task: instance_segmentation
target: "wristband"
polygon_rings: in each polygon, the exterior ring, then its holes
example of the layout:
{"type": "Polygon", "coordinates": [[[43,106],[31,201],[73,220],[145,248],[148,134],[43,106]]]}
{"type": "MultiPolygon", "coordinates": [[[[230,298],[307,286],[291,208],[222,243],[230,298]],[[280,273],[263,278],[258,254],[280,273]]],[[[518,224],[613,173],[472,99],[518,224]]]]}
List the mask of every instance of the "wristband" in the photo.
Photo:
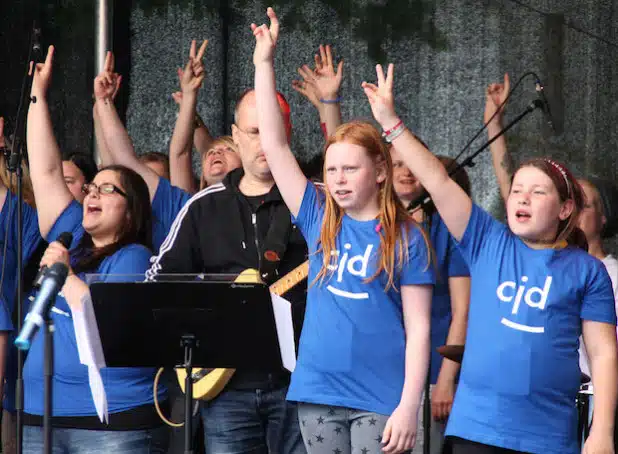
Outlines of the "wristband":
{"type": "Polygon", "coordinates": [[[387,130],[383,130],[383,137],[385,137],[392,133],[393,132],[402,125],[403,125],[403,121],[402,120],[398,120],[400,121],[391,128],[387,130]]]}
{"type": "Polygon", "coordinates": [[[387,143],[392,143],[392,141],[398,137],[404,132],[405,128],[405,126],[401,120],[396,126],[382,133],[382,136],[387,143]]]}
{"type": "Polygon", "coordinates": [[[321,103],[326,104],[336,104],[341,102],[342,98],[341,96],[336,97],[338,98],[332,99],[325,99],[321,98],[320,101],[321,103]]]}

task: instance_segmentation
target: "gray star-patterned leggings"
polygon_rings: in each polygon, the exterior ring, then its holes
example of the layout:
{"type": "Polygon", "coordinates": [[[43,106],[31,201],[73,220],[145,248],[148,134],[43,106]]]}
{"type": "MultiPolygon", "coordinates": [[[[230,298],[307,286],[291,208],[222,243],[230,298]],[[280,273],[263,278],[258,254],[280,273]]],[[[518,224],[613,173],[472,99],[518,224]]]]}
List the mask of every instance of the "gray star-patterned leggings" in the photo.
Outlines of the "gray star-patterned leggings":
{"type": "Polygon", "coordinates": [[[303,440],[309,454],[374,454],[382,453],[381,437],[389,417],[384,415],[341,407],[299,403],[298,408],[299,421],[303,440]]]}

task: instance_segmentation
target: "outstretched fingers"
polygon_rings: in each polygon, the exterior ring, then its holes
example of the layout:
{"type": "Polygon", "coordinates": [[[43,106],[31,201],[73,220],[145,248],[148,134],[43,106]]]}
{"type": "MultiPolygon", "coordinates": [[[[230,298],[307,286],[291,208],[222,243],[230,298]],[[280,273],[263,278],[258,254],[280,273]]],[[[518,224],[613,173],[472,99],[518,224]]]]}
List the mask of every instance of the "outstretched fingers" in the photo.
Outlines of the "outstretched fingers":
{"type": "Polygon", "coordinates": [[[114,68],[114,56],[112,52],[111,51],[107,51],[104,64],[104,72],[113,72],[114,68]]]}
{"type": "Polygon", "coordinates": [[[201,61],[204,55],[208,44],[208,39],[204,40],[197,53],[196,59],[201,61]]]}
{"type": "Polygon", "coordinates": [[[273,8],[269,7],[267,10],[267,14],[270,20],[270,25],[269,29],[273,42],[276,43],[279,35],[280,28],[280,24],[275,12],[273,8]]]}

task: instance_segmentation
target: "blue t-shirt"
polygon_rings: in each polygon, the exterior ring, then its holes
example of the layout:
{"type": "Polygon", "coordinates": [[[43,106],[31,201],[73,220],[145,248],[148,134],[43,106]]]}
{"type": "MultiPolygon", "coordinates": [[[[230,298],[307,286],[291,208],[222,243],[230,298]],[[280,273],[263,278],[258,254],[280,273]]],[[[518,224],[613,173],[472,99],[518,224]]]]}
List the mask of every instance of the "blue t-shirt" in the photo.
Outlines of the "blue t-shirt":
{"type": "Polygon", "coordinates": [[[457,245],[438,213],[434,213],[431,217],[430,230],[430,239],[434,251],[437,270],[436,281],[433,294],[431,316],[431,340],[430,377],[431,383],[435,385],[442,363],[442,357],[437,351],[438,347],[445,345],[452,319],[451,302],[448,281],[449,277],[469,277],[469,271],[466,263],[458,249],[457,245]]]}
{"type": "MultiPolygon", "coordinates": [[[[0,215],[0,272],[4,271],[0,301],[0,331],[11,331],[13,328],[11,316],[14,307],[17,288],[17,212],[17,197],[8,190],[0,215]],[[7,248],[5,264],[3,261],[5,244],[7,248]]],[[[38,217],[36,211],[26,203],[22,203],[22,218],[23,222],[22,231],[23,246],[22,258],[24,266],[41,241],[38,223],[38,217]]]]}
{"type": "Polygon", "coordinates": [[[550,454],[579,454],[575,402],[580,383],[578,348],[582,320],[616,324],[616,316],[611,282],[603,263],[580,249],[572,248],[535,250],[530,248],[508,229],[477,206],[473,206],[469,222],[459,247],[471,270],[471,299],[465,352],[460,379],[446,434],[482,443],[524,452],[550,454]]]}
{"type": "MultiPolygon", "coordinates": [[[[96,416],[96,410],[91,395],[87,366],[80,364],[73,323],[71,309],[61,293],[57,298],[51,312],[55,326],[54,343],[53,412],[54,416],[96,416]]],[[[153,403],[153,381],[156,370],[152,368],[102,368],[101,374],[107,397],[109,413],[115,413],[125,411],[143,405],[153,403]]],[[[44,340],[43,330],[39,330],[34,339],[25,364],[24,373],[25,398],[23,403],[27,414],[42,415],[44,409],[43,378],[44,340]]],[[[151,251],[143,246],[134,244],[124,247],[112,255],[105,258],[96,271],[97,274],[113,274],[128,275],[143,274],[148,267],[151,251]]],[[[73,232],[73,247],[77,244],[84,232],[81,225],[83,213],[82,206],[73,200],[56,221],[49,234],[47,240],[52,243],[62,232],[68,231],[73,232]]],[[[166,389],[161,387],[159,396],[165,398],[166,389]]],[[[84,279],[83,273],[79,278],[84,279]]]]}
{"type": "MultiPolygon", "coordinates": [[[[16,275],[17,267],[17,226],[16,222],[17,196],[8,191],[0,216],[0,269],[4,268],[4,280],[2,284],[0,310],[0,331],[8,331],[13,329],[12,318],[12,313],[14,309],[17,287],[16,275]],[[2,263],[5,243],[7,247],[6,263],[2,263]]],[[[22,214],[23,223],[22,230],[23,246],[22,257],[24,266],[43,239],[40,235],[36,210],[27,204],[23,203],[22,214]]],[[[8,340],[7,355],[5,361],[5,383],[3,401],[3,408],[11,412],[15,411],[15,383],[17,372],[17,353],[13,343],[18,333],[12,332],[8,340]]],[[[28,305],[28,297],[24,294],[24,315],[28,305]]]]}
{"type": "Polygon", "coordinates": [[[409,260],[396,275],[394,281],[397,290],[391,288],[385,292],[387,277],[384,272],[370,282],[364,281],[375,273],[380,242],[377,231],[378,221],[358,221],[344,215],[340,232],[335,240],[339,258],[337,269],[324,282],[314,281],[322,266],[323,257],[317,248],[325,207],[319,200],[318,190],[312,183],[308,183],[296,222],[304,235],[309,249],[309,286],[305,316],[300,342],[298,359],[287,396],[287,400],[345,407],[390,415],[400,402],[405,375],[405,333],[400,289],[401,285],[434,284],[433,268],[428,258],[428,249],[419,230],[412,227],[408,234],[409,260]]]}
{"type": "Polygon", "coordinates": [[[159,178],[159,183],[152,202],[153,224],[153,248],[156,255],[166,238],[173,223],[179,213],[183,207],[190,198],[190,194],[179,188],[171,185],[170,181],[164,178],[159,178]]]}

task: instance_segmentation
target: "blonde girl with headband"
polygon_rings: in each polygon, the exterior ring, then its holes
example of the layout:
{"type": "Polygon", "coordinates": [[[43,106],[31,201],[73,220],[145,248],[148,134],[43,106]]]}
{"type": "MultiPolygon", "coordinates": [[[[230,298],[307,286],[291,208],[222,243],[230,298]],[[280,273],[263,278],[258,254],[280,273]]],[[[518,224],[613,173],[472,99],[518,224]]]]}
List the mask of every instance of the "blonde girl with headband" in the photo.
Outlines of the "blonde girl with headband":
{"type": "Polygon", "coordinates": [[[452,436],[453,454],[518,452],[552,454],[579,454],[575,401],[580,381],[577,350],[580,333],[591,348],[591,365],[599,398],[590,435],[584,447],[584,453],[613,453],[614,411],[618,387],[615,328],[616,320],[611,282],[602,263],[579,248],[566,244],[583,206],[582,190],[566,167],[555,160],[537,159],[526,162],[516,171],[507,201],[508,226],[500,223],[476,205],[448,175],[443,165],[405,127],[395,112],[393,101],[393,65],[389,65],[387,76],[377,67],[378,84],[362,83],[374,116],[404,161],[430,195],[439,213],[453,236],[470,268],[472,287],[466,346],[460,381],[447,428],[447,436],[452,436]]]}
{"type": "Polygon", "coordinates": [[[394,193],[392,178],[392,161],[378,131],[369,123],[355,122],[341,125],[328,140],[324,149],[324,190],[319,189],[305,177],[289,147],[276,96],[273,63],[273,54],[279,26],[274,11],[268,8],[271,28],[252,26],[257,41],[254,53],[256,98],[259,111],[259,126],[262,149],[281,194],[306,239],[309,250],[309,291],[296,368],[293,374],[287,398],[299,403],[299,420],[306,449],[310,453],[400,453],[414,446],[419,405],[428,365],[430,306],[434,279],[428,243],[420,228],[408,215],[394,193]]]}

